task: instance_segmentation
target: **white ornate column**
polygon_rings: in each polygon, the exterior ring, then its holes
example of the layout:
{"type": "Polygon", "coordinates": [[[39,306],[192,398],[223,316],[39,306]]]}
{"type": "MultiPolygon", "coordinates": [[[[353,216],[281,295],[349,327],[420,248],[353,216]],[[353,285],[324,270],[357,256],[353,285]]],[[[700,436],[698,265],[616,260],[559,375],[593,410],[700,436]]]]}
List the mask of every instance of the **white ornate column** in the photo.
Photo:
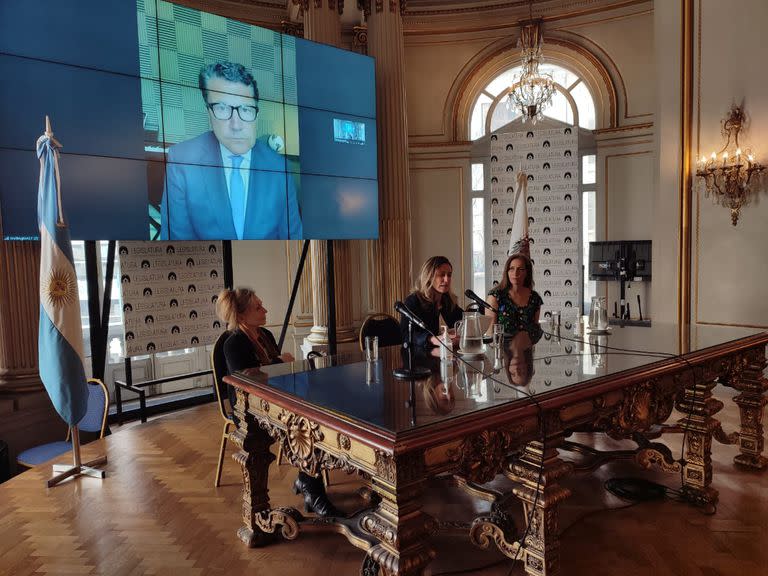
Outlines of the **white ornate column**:
{"type": "MultiPolygon", "coordinates": [[[[313,325],[307,340],[309,344],[305,349],[328,345],[328,320],[327,245],[325,241],[312,241],[310,246],[311,282],[313,325]]],[[[336,308],[337,343],[353,342],[356,338],[353,322],[353,298],[351,293],[352,283],[349,276],[351,268],[350,241],[334,241],[334,280],[336,308]]],[[[341,45],[341,25],[340,16],[343,11],[344,0],[294,0],[294,4],[300,4],[304,19],[304,36],[307,39],[335,46],[341,45]]]]}
{"type": "Polygon", "coordinates": [[[395,301],[404,297],[410,292],[411,278],[411,211],[410,200],[407,121],[404,69],[404,51],[401,10],[405,7],[405,0],[362,0],[368,25],[367,54],[375,58],[378,137],[379,195],[380,222],[379,239],[369,244],[369,275],[373,307],[378,311],[390,312],[395,301]]]}

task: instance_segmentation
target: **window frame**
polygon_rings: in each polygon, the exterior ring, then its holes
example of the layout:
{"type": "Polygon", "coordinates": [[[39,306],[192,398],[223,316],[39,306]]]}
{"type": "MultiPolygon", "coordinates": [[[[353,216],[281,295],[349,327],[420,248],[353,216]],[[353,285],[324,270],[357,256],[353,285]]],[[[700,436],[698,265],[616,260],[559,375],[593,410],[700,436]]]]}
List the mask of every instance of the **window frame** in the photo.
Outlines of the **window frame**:
{"type": "MultiPolygon", "coordinates": [[[[474,99],[469,118],[469,132],[471,141],[475,141],[491,133],[491,126],[496,109],[505,100],[507,96],[519,83],[519,73],[522,69],[521,64],[502,71],[490,80],[474,99]],[[494,95],[488,88],[502,77],[511,73],[515,83],[494,95]],[[481,108],[477,119],[479,107],[488,102],[480,102],[483,97],[491,99],[490,105],[486,114],[483,114],[481,108]],[[483,122],[481,126],[477,126],[477,121],[483,122]]],[[[554,83],[556,91],[564,96],[570,108],[573,122],[569,122],[566,118],[548,115],[545,110],[544,117],[563,122],[589,130],[595,130],[597,119],[597,110],[594,97],[587,84],[582,77],[571,69],[557,64],[543,64],[544,70],[550,69],[555,74],[561,71],[574,76],[575,80],[566,87],[557,82],[554,83]],[[591,120],[592,126],[581,124],[582,119],[589,120],[589,114],[582,114],[577,102],[572,93],[579,86],[586,90],[591,102],[591,120]]],[[[520,114],[515,114],[510,122],[519,118],[520,114]]],[[[494,128],[498,130],[501,126],[494,128]]]]}

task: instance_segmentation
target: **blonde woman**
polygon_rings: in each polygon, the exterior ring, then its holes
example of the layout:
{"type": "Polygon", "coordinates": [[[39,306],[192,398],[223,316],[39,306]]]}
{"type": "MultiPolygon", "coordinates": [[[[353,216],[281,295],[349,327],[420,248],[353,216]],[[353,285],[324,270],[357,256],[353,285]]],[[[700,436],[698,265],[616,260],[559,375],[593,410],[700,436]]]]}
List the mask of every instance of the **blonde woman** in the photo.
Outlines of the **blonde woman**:
{"type": "Polygon", "coordinates": [[[230,373],[248,368],[277,363],[294,361],[294,357],[289,353],[280,354],[274,337],[271,332],[265,329],[267,311],[262,301],[252,290],[245,288],[238,288],[234,290],[226,289],[220,292],[216,305],[218,315],[232,333],[224,345],[224,353],[230,373]]]}
{"type": "MultiPolygon", "coordinates": [[[[438,334],[441,315],[446,325],[451,329],[463,316],[463,310],[458,306],[456,297],[451,290],[451,285],[453,268],[449,260],[443,256],[433,256],[423,264],[413,292],[404,300],[404,304],[418,317],[419,317],[433,334],[438,334]]],[[[414,325],[414,339],[416,347],[431,348],[440,344],[436,337],[414,325]]],[[[408,340],[408,320],[401,317],[401,330],[404,342],[408,340]]]]}
{"type": "MultiPolygon", "coordinates": [[[[218,315],[232,333],[224,343],[223,350],[229,373],[270,364],[295,361],[291,353],[280,353],[273,335],[265,328],[267,311],[261,299],[250,289],[239,288],[234,290],[226,289],[219,293],[216,305],[218,315]]],[[[328,499],[321,479],[300,472],[294,483],[294,493],[302,492],[304,498],[306,511],[315,513],[320,516],[343,516],[328,499]]],[[[234,401],[234,390],[229,386],[230,401],[234,401]]]]}

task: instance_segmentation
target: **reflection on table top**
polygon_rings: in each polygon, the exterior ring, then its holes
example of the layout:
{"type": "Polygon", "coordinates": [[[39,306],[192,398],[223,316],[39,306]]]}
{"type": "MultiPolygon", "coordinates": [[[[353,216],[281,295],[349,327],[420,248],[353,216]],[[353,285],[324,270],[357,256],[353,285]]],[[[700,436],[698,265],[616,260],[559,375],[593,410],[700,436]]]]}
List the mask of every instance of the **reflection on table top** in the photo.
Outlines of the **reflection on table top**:
{"type": "MultiPolygon", "coordinates": [[[[407,354],[399,347],[381,348],[379,361],[367,362],[360,352],[343,354],[330,358],[316,358],[313,365],[305,361],[270,366],[237,374],[241,379],[291,396],[348,420],[361,422],[398,437],[436,423],[445,422],[473,413],[515,403],[531,405],[560,393],[599,383],[625,372],[655,364],[685,363],[676,356],[678,348],[678,333],[676,325],[657,323],[652,327],[612,327],[609,334],[576,334],[562,327],[558,330],[542,322],[543,333],[536,343],[524,332],[506,338],[500,351],[488,346],[485,354],[477,356],[455,356],[449,361],[440,361],[437,348],[433,355],[419,354],[414,360],[417,365],[428,366],[432,376],[417,381],[399,380],[392,375],[393,369],[401,367],[407,362],[407,354]]],[[[698,326],[692,331],[691,348],[693,352],[761,333],[768,342],[768,334],[757,328],[710,326],[698,326]]]]}

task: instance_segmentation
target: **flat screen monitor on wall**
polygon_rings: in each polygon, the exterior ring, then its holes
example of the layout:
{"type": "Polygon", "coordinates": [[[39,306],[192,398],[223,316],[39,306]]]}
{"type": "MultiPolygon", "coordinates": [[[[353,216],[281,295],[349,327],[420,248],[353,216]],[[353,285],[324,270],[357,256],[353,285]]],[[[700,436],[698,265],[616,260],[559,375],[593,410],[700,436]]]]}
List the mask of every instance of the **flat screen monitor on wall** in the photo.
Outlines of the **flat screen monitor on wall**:
{"type": "Polygon", "coordinates": [[[636,278],[650,280],[652,276],[652,242],[648,240],[640,240],[636,241],[611,241],[589,242],[589,280],[632,280],[636,278]]]}
{"type": "Polygon", "coordinates": [[[38,163],[34,145],[49,115],[56,138],[62,142],[60,163],[63,202],[73,238],[134,240],[374,238],[378,236],[378,201],[374,63],[370,58],[159,0],[79,0],[75,3],[44,0],[0,3],[0,121],[0,230],[4,239],[36,239],[38,163]]]}

